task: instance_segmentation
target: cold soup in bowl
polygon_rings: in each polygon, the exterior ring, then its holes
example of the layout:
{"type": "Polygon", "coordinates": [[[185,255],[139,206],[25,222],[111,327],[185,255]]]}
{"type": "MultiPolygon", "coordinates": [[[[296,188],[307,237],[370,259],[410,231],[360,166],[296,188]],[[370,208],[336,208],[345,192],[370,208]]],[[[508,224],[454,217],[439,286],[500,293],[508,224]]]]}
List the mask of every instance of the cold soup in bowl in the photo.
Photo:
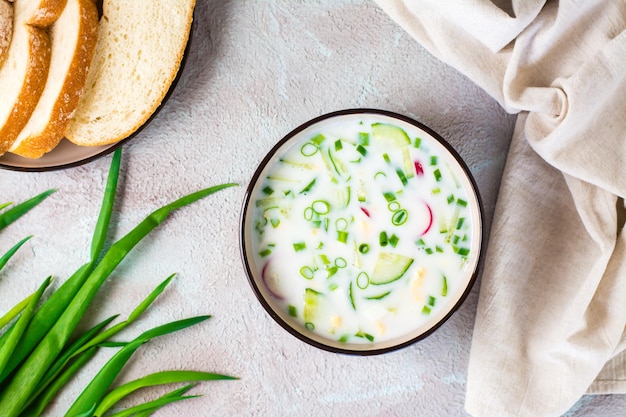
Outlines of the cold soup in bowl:
{"type": "Polygon", "coordinates": [[[241,246],[244,265],[254,292],[270,315],[282,326],[301,340],[323,349],[343,353],[376,354],[404,347],[428,335],[449,317],[469,292],[478,270],[482,245],[482,210],[478,192],[469,170],[454,149],[432,130],[404,116],[379,110],[359,109],[341,111],[319,117],[297,128],[278,143],[260,164],[248,189],[242,212],[241,246]]]}

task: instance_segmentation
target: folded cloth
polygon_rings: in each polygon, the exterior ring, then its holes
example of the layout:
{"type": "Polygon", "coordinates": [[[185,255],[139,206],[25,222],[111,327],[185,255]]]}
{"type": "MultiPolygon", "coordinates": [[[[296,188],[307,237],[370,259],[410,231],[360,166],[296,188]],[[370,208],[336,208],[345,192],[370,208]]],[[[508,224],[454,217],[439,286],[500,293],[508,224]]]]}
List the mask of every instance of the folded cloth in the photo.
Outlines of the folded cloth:
{"type": "Polygon", "coordinates": [[[625,0],[561,1],[531,0],[376,0],[383,10],[434,55],[463,73],[486,91],[508,111],[518,116],[496,207],[482,279],[469,362],[465,409],[474,416],[557,416],[567,411],[584,393],[626,393],[626,233],[622,233],[625,217],[626,175],[626,6],[625,0]]]}

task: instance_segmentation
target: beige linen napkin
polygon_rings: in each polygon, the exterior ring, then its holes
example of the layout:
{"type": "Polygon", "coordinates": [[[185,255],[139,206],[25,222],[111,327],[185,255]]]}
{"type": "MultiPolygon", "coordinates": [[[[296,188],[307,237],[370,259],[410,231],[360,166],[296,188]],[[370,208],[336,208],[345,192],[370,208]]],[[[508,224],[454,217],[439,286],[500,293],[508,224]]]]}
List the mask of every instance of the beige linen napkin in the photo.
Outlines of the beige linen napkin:
{"type": "Polygon", "coordinates": [[[435,56],[459,70],[483,88],[509,112],[519,114],[501,186],[482,279],[468,373],[466,410],[474,416],[558,416],[565,412],[585,393],[626,393],[626,235],[623,231],[626,183],[626,1],[454,0],[375,0],[397,22],[435,56]]]}

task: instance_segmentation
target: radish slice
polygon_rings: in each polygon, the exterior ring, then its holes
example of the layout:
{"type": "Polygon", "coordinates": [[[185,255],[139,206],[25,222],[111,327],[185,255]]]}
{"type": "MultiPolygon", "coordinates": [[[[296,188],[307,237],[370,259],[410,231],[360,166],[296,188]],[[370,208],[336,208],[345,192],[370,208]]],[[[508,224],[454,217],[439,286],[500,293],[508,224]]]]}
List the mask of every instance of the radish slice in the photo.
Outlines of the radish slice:
{"type": "Polygon", "coordinates": [[[427,226],[424,231],[420,234],[420,237],[426,235],[424,234],[428,233],[432,226],[433,222],[433,215],[431,207],[426,203],[425,204],[425,205],[428,211],[428,219],[427,226]]]}
{"type": "Polygon", "coordinates": [[[265,286],[272,296],[280,300],[284,298],[278,290],[278,277],[272,274],[269,270],[270,263],[269,261],[263,266],[261,274],[263,282],[265,286]]]}
{"type": "Polygon", "coordinates": [[[415,170],[417,175],[419,176],[424,174],[424,169],[421,163],[422,162],[416,161],[414,163],[415,170]]]}

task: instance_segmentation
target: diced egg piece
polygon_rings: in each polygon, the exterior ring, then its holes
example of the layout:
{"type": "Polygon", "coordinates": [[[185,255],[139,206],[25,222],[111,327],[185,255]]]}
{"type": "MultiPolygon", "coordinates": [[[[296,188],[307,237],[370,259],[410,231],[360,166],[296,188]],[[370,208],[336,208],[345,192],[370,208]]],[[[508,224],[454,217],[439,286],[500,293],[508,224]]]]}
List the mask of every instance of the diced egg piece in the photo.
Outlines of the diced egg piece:
{"type": "Polygon", "coordinates": [[[340,328],[342,324],[342,317],[340,316],[331,316],[330,319],[330,326],[329,333],[334,334],[336,329],[340,328]]]}
{"type": "Polygon", "coordinates": [[[423,301],[423,296],[422,287],[424,279],[425,273],[425,268],[421,267],[417,269],[414,277],[412,278],[411,283],[410,290],[412,295],[415,300],[419,302],[423,301]]]}

